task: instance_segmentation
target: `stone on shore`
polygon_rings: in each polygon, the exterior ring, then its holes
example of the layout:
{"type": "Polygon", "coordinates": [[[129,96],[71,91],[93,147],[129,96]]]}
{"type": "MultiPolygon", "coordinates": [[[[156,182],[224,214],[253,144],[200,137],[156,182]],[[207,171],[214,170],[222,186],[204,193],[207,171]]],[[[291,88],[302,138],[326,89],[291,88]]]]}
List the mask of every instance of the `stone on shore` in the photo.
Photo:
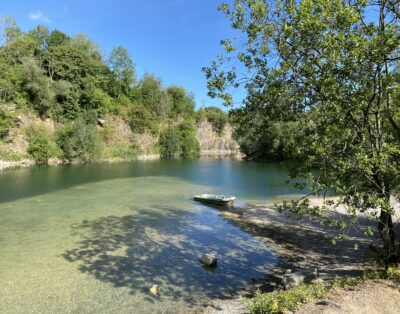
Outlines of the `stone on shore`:
{"type": "Polygon", "coordinates": [[[282,279],[284,284],[285,289],[288,289],[295,286],[305,283],[310,283],[318,278],[318,271],[317,269],[313,270],[303,270],[295,272],[293,272],[289,269],[290,270],[287,270],[282,279]]]}

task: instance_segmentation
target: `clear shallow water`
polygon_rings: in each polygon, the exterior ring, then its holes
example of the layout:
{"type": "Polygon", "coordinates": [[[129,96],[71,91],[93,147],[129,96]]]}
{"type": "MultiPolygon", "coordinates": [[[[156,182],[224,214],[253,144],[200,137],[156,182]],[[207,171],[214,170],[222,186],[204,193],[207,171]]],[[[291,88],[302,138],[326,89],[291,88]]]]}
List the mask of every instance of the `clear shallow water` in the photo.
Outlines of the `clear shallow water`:
{"type": "Polygon", "coordinates": [[[0,172],[0,313],[7,313],[83,313],[146,313],[186,311],[187,307],[200,305],[209,298],[226,294],[241,287],[255,277],[259,277],[268,272],[276,262],[276,258],[264,244],[231,224],[216,210],[191,201],[192,194],[206,192],[235,194],[241,202],[272,199],[297,192],[285,187],[286,175],[280,165],[249,163],[238,161],[205,161],[159,161],[22,169],[0,172]],[[197,261],[202,252],[215,252],[219,257],[218,267],[213,271],[203,268],[197,261]],[[147,291],[152,284],[161,285],[161,298],[152,298],[147,291]]]}

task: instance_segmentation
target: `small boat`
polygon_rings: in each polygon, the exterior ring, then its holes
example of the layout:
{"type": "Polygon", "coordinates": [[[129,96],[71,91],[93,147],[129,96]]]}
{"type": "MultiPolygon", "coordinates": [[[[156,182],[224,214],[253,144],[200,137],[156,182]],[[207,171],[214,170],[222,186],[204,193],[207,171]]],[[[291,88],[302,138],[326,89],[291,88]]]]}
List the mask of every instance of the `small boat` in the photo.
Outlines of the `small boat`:
{"type": "Polygon", "coordinates": [[[196,201],[223,206],[232,206],[236,198],[232,196],[217,195],[211,194],[204,194],[200,195],[195,195],[193,199],[196,201]]]}

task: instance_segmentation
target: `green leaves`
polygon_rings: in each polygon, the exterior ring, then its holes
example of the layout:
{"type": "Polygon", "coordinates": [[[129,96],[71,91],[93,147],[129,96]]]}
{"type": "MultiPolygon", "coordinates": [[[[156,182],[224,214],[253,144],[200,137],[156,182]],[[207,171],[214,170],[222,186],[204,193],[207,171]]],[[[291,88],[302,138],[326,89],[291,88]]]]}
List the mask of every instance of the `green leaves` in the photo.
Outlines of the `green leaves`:
{"type": "Polygon", "coordinates": [[[0,106],[0,140],[4,139],[9,133],[9,130],[16,124],[15,119],[13,116],[8,113],[2,108],[0,106]]]}
{"type": "Polygon", "coordinates": [[[87,124],[83,119],[77,119],[76,121],[58,130],[57,139],[57,143],[62,151],[62,157],[66,160],[72,161],[76,160],[86,162],[96,160],[100,153],[101,145],[99,136],[94,125],[87,124]]]}
{"type": "Polygon", "coordinates": [[[28,152],[33,158],[37,163],[47,163],[50,158],[55,157],[60,157],[60,150],[57,146],[54,140],[48,131],[43,127],[31,126],[29,133],[28,148],[28,152]]]}
{"type": "Polygon", "coordinates": [[[177,126],[172,126],[166,129],[160,136],[159,143],[161,156],[166,159],[177,157],[188,159],[198,158],[200,155],[200,147],[196,137],[196,130],[195,126],[192,122],[188,121],[187,122],[183,122],[177,126]]]}
{"type": "MultiPolygon", "coordinates": [[[[400,247],[394,248],[394,234],[391,218],[393,211],[388,200],[400,190],[400,113],[396,104],[400,99],[400,95],[396,88],[387,88],[400,83],[398,68],[400,37],[398,21],[393,12],[393,7],[382,2],[360,1],[351,4],[340,0],[266,1],[258,0],[236,1],[231,5],[222,7],[233,28],[241,33],[240,42],[233,39],[222,42],[229,57],[220,56],[205,70],[210,96],[219,97],[229,104],[232,86],[241,86],[247,90],[247,96],[242,107],[231,111],[237,128],[237,136],[244,151],[249,157],[277,157],[285,159],[291,176],[305,178],[313,191],[328,190],[336,192],[341,198],[334,204],[326,204],[318,209],[305,203],[287,203],[282,206],[294,214],[318,216],[326,209],[341,205],[347,207],[350,223],[354,221],[359,213],[380,212],[378,216],[380,232],[387,252],[400,252],[400,247]]],[[[343,229],[348,227],[340,221],[325,221],[328,225],[343,229]]],[[[345,235],[341,233],[336,241],[345,235]]]]}

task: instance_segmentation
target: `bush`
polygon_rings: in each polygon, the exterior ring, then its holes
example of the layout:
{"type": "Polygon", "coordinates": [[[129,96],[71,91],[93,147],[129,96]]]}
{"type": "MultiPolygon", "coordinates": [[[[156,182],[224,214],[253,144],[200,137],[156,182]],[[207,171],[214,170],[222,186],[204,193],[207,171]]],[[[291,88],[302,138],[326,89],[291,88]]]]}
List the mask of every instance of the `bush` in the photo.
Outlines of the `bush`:
{"type": "Polygon", "coordinates": [[[187,159],[199,158],[200,154],[200,146],[197,140],[196,135],[196,130],[194,124],[191,122],[183,122],[176,127],[170,127],[166,130],[160,136],[159,144],[160,148],[160,153],[162,158],[172,158],[178,156],[187,159]]]}
{"type": "Polygon", "coordinates": [[[297,309],[300,305],[315,299],[321,298],[327,295],[327,286],[322,282],[321,284],[303,284],[285,291],[278,290],[270,293],[265,293],[257,292],[256,296],[248,302],[251,312],[259,314],[270,313],[285,313],[297,309]]]}
{"type": "Polygon", "coordinates": [[[143,133],[148,130],[154,133],[155,129],[153,118],[151,113],[149,110],[139,103],[135,103],[130,106],[125,114],[127,123],[128,123],[133,133],[143,133]]]}
{"type": "Polygon", "coordinates": [[[218,134],[222,133],[227,123],[228,119],[227,115],[224,111],[219,108],[215,107],[207,107],[199,110],[197,114],[197,119],[199,120],[203,119],[207,119],[212,125],[214,129],[218,134]]]}
{"type": "Polygon", "coordinates": [[[38,163],[47,163],[51,157],[57,157],[59,154],[59,150],[56,144],[46,129],[42,127],[32,127],[29,129],[28,152],[34,159],[38,163]]]}
{"type": "Polygon", "coordinates": [[[79,119],[74,122],[64,127],[58,131],[57,142],[62,150],[64,159],[72,161],[77,160],[87,162],[94,160],[100,154],[101,144],[95,125],[86,124],[83,119],[79,119]]]}
{"type": "Polygon", "coordinates": [[[180,147],[181,151],[180,156],[183,158],[189,159],[198,158],[200,155],[200,146],[198,141],[196,137],[196,129],[194,123],[186,121],[181,123],[178,128],[179,129],[180,143],[180,147]]]}
{"type": "Polygon", "coordinates": [[[180,138],[178,129],[173,127],[169,127],[167,130],[160,135],[159,143],[160,149],[160,154],[162,158],[168,159],[173,158],[179,154],[180,150],[180,138]]]}
{"type": "Polygon", "coordinates": [[[8,134],[11,127],[12,128],[15,124],[15,119],[11,116],[7,114],[4,110],[0,108],[0,139],[1,139],[5,138],[8,134]]]}
{"type": "Polygon", "coordinates": [[[176,86],[169,86],[166,91],[172,101],[172,109],[170,113],[170,118],[175,118],[179,116],[184,117],[193,117],[195,112],[194,110],[195,106],[194,96],[188,92],[185,88],[176,86]]]}

